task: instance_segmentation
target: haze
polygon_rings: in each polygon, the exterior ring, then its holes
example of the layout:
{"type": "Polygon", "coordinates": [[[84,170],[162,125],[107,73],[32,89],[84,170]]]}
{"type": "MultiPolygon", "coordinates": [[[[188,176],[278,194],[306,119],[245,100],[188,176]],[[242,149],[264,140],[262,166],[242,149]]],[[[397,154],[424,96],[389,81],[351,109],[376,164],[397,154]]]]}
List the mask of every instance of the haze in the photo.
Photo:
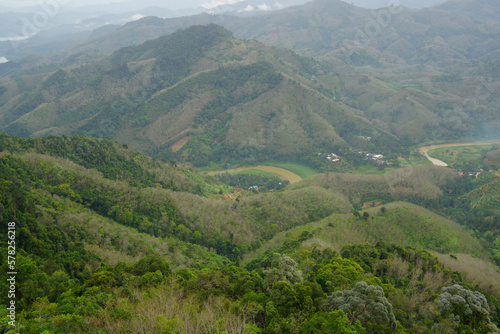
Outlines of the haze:
{"type": "MultiPolygon", "coordinates": [[[[109,1],[87,0],[59,0],[58,3],[70,7],[81,7],[95,5],[104,5],[113,3],[130,4],[135,3],[136,5],[140,3],[142,8],[153,5],[174,10],[189,8],[205,7],[208,8],[225,5],[230,5],[238,2],[242,2],[245,0],[187,0],[182,2],[170,0],[168,1],[158,1],[152,0],[137,2],[126,0],[109,1]]],[[[402,5],[411,8],[418,8],[432,6],[444,2],[444,0],[353,0],[351,1],[344,1],[361,7],[372,8],[377,8],[386,7],[392,5],[402,5]]],[[[33,6],[38,6],[45,3],[50,3],[56,0],[41,1],[39,0],[19,0],[15,2],[8,0],[0,0],[0,11],[8,11],[12,9],[18,9],[33,6]]],[[[261,4],[270,6],[274,4],[281,3],[287,1],[279,1],[273,0],[269,1],[263,0],[261,4]]],[[[300,1],[304,3],[307,1],[300,1]]]]}

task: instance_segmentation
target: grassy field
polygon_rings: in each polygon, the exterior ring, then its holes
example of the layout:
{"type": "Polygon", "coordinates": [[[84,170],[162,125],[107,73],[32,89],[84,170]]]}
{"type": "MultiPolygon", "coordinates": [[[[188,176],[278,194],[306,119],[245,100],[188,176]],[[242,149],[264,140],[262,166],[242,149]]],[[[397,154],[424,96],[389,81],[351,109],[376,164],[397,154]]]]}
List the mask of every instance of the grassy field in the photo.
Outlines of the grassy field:
{"type": "Polygon", "coordinates": [[[448,165],[452,167],[457,167],[459,168],[463,166],[469,167],[473,167],[473,165],[484,164],[485,160],[483,160],[486,154],[486,158],[489,153],[499,149],[500,140],[491,140],[489,141],[477,142],[461,143],[439,144],[421,147],[417,149],[419,151],[435,164],[435,165],[444,166],[448,165]],[[478,157],[480,150],[481,152],[481,157],[478,157]]]}
{"type": "MultiPolygon", "coordinates": [[[[273,166],[285,169],[298,175],[302,178],[306,178],[319,173],[320,172],[308,166],[293,162],[271,161],[264,161],[261,165],[273,166]]],[[[211,163],[210,165],[197,168],[203,172],[208,172],[212,174],[215,172],[224,172],[224,167],[220,165],[215,163],[211,163]]],[[[237,168],[244,168],[248,167],[255,170],[257,166],[241,166],[237,168]]]]}
{"type": "Polygon", "coordinates": [[[264,163],[267,165],[283,168],[288,170],[298,175],[303,178],[307,178],[311,176],[319,173],[318,171],[308,166],[303,165],[293,162],[282,162],[268,161],[264,163]]]}
{"type": "Polygon", "coordinates": [[[275,250],[288,240],[296,240],[305,231],[313,232],[313,238],[305,241],[302,246],[306,247],[316,243],[319,249],[330,248],[338,250],[345,245],[350,244],[383,242],[432,250],[442,253],[470,253],[482,257],[486,257],[486,253],[479,241],[470,235],[463,226],[415,205],[403,202],[395,202],[384,205],[386,212],[381,212],[381,207],[376,207],[365,210],[369,215],[368,219],[357,218],[350,214],[334,214],[322,220],[293,228],[278,234],[270,240],[265,242],[258,250],[245,256],[243,262],[246,263],[258,257],[268,250],[275,250]]]}
{"type": "Polygon", "coordinates": [[[268,177],[277,177],[283,180],[285,180],[286,179],[273,173],[268,171],[257,169],[250,169],[248,170],[241,171],[230,173],[231,174],[243,174],[258,175],[268,177]]]}
{"type": "Polygon", "coordinates": [[[493,145],[482,145],[478,146],[462,146],[442,148],[438,148],[428,151],[429,155],[445,162],[452,167],[458,167],[474,165],[481,165],[483,162],[485,154],[492,149],[493,149],[493,145]]]}
{"type": "Polygon", "coordinates": [[[399,162],[401,167],[409,167],[421,165],[426,164],[432,164],[426,157],[422,156],[417,156],[419,157],[413,156],[408,157],[410,158],[399,158],[399,162]]]}
{"type": "Polygon", "coordinates": [[[208,172],[209,175],[213,175],[227,172],[228,173],[242,172],[244,171],[246,172],[252,170],[258,170],[266,172],[287,180],[292,184],[301,181],[302,177],[286,169],[274,166],[262,165],[257,166],[253,166],[241,167],[231,169],[212,171],[208,172]]]}

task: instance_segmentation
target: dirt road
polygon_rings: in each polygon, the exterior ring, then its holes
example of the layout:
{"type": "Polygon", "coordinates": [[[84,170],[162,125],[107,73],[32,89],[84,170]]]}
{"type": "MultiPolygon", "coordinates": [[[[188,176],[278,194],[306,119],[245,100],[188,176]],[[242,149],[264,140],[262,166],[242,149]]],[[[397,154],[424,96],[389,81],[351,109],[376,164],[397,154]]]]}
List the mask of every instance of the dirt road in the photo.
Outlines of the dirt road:
{"type": "Polygon", "coordinates": [[[430,161],[435,165],[438,166],[447,166],[449,165],[445,162],[441,160],[429,156],[428,151],[433,149],[440,148],[452,147],[461,146],[470,146],[485,145],[500,144],[500,140],[492,140],[488,141],[476,142],[462,143],[458,143],[444,144],[434,145],[422,147],[417,149],[419,151],[430,161]]]}

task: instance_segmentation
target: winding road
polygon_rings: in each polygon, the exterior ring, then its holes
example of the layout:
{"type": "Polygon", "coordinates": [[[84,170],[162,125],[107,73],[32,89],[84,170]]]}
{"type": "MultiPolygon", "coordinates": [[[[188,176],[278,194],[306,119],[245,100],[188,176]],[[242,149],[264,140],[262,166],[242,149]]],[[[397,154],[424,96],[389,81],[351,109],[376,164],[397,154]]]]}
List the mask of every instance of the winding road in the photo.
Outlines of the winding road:
{"type": "Polygon", "coordinates": [[[468,146],[487,145],[500,144],[500,140],[492,140],[488,141],[476,142],[463,143],[459,143],[443,144],[426,146],[416,149],[419,151],[430,161],[435,165],[438,166],[442,166],[447,167],[448,165],[447,163],[439,159],[434,158],[430,156],[429,157],[428,151],[433,149],[440,148],[452,147],[461,146],[468,146]]]}

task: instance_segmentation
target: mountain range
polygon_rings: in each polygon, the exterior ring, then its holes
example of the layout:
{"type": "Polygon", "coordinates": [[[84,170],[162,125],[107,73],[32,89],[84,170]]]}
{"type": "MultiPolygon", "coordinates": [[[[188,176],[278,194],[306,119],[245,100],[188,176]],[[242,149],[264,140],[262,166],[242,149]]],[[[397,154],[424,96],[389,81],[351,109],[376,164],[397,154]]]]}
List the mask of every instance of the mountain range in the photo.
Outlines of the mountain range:
{"type": "Polygon", "coordinates": [[[498,137],[500,126],[498,83],[498,5],[489,0],[455,0],[421,10],[393,5],[376,11],[335,0],[316,0],[269,12],[258,2],[241,2],[210,13],[174,18],[144,17],[125,24],[102,25],[105,15],[89,21],[89,30],[57,25],[37,34],[16,50],[9,62],[0,56],[0,281],[2,316],[0,331],[31,333],[237,333],[254,334],[301,333],[497,333],[500,316],[500,146],[498,141],[459,144],[470,138],[498,137]],[[433,166],[421,152],[443,160],[449,167],[433,166]]]}
{"type": "MultiPolygon", "coordinates": [[[[309,155],[314,151],[351,146],[360,131],[373,137],[372,144],[387,152],[398,151],[402,146],[392,145],[395,135],[364,117],[362,112],[321,93],[318,80],[311,80],[317,63],[286,50],[265,46],[258,42],[237,40],[223,27],[213,25],[194,26],[140,45],[120,49],[109,56],[77,67],[61,69],[49,74],[44,74],[21,78],[25,85],[24,89],[14,80],[2,88],[2,121],[5,131],[26,137],[53,134],[78,134],[116,139],[134,149],[149,153],[170,156],[174,153],[199,165],[229,157],[250,159],[297,155],[309,155]]],[[[333,76],[329,80],[340,80],[333,76]]]]}
{"type": "Polygon", "coordinates": [[[466,24],[454,25],[459,14],[437,9],[411,10],[388,8],[390,23],[379,34],[352,50],[344,47],[355,42],[356,30],[375,20],[372,12],[338,1],[315,0],[304,5],[250,18],[203,15],[174,19],[144,18],[108,32],[97,32],[94,39],[52,56],[52,63],[25,66],[22,62],[0,64],[7,74],[24,67],[24,72],[1,81],[0,129],[24,137],[51,134],[79,134],[103,136],[117,140],[143,152],[173,156],[203,164],[232,157],[249,161],[264,160],[270,157],[305,156],[319,151],[362,146],[385,153],[402,154],[404,147],[429,140],[496,135],[500,122],[495,106],[498,98],[494,81],[498,40],[494,31],[475,29],[473,19],[460,17],[466,24]],[[267,46],[257,41],[236,39],[229,31],[213,24],[180,30],[170,35],[176,28],[211,21],[232,27],[236,36],[254,35],[268,44],[291,47],[298,53],[315,57],[311,59],[287,50],[267,46]],[[359,145],[359,137],[372,137],[372,142],[359,145]],[[471,36],[467,32],[467,23],[475,32],[471,36]],[[413,49],[406,46],[411,40],[413,49]],[[144,41],[165,34],[160,38],[144,41]]]}

